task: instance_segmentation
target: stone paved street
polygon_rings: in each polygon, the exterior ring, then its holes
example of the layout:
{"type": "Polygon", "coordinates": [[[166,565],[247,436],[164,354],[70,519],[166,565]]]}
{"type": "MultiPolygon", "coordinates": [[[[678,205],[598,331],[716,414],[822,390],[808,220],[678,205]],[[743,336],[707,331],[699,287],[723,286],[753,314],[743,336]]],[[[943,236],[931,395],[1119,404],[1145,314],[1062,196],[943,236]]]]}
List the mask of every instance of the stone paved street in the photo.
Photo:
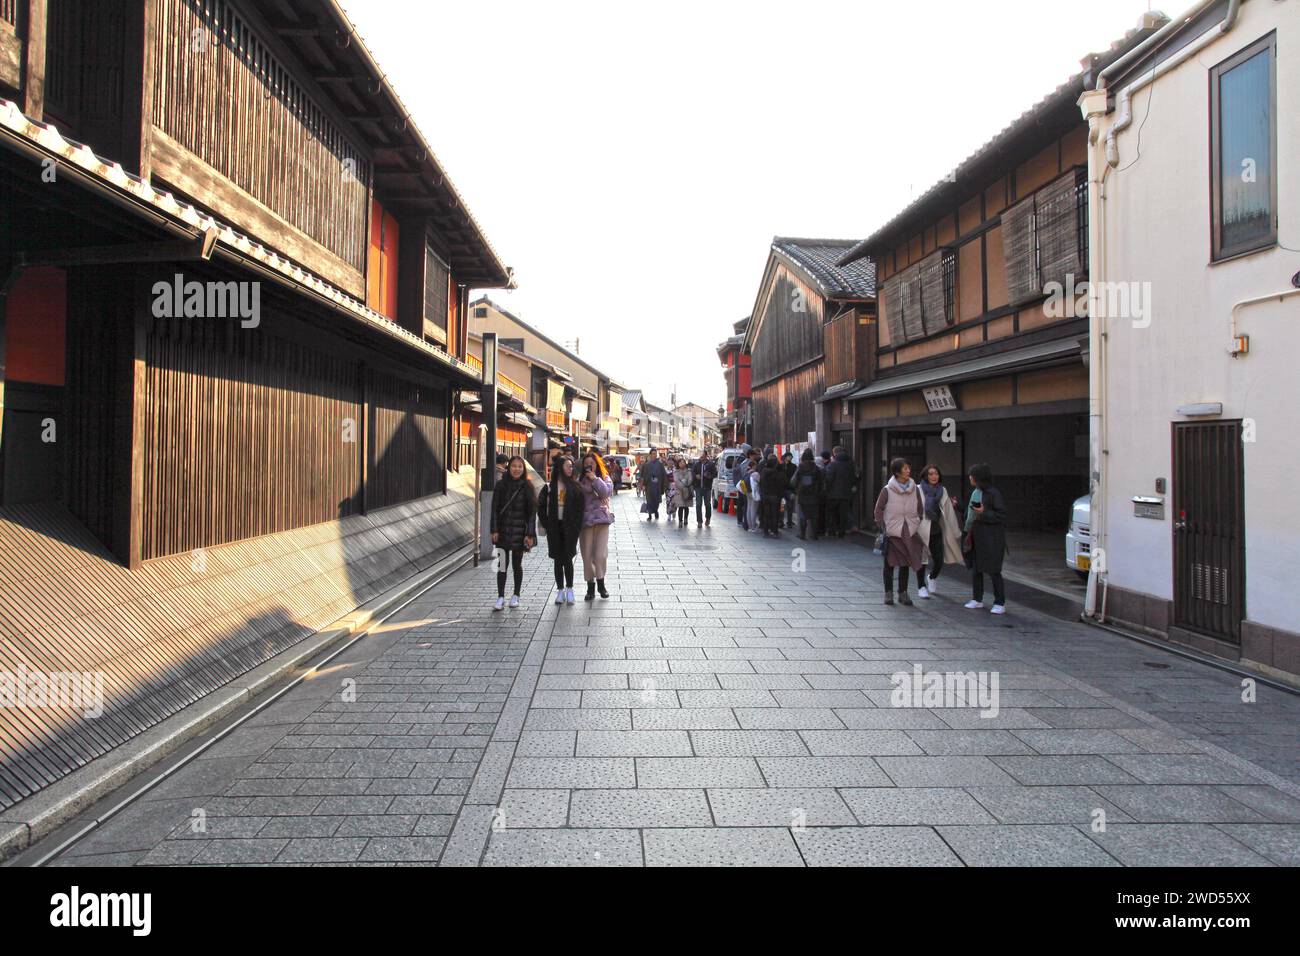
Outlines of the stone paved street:
{"type": "Polygon", "coordinates": [[[1015,605],[1004,618],[961,608],[967,594],[964,570],[942,577],[940,595],[913,608],[882,606],[878,558],[855,543],[778,541],[744,533],[725,515],[705,529],[639,521],[635,495],[617,497],[608,599],[569,607],[555,607],[544,546],[529,557],[522,608],[493,614],[493,569],[461,570],[60,858],[58,864],[827,865],[1293,865],[1300,863],[1299,698],[1261,686],[1256,703],[1244,704],[1236,676],[1015,605]],[[998,682],[998,714],[988,718],[972,707],[891,706],[891,675],[919,664],[927,672],[977,672],[998,682]]]}

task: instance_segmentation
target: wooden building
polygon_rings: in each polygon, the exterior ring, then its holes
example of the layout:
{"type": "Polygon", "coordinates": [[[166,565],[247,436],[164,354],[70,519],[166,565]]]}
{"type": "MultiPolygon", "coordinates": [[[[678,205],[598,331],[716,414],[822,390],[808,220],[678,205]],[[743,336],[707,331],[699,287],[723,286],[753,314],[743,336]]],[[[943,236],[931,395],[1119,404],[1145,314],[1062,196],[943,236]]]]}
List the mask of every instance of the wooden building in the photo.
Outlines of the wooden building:
{"type": "Polygon", "coordinates": [[[482,376],[466,356],[468,289],[506,287],[513,281],[373,58],[333,0],[10,0],[0,3],[0,639],[0,667],[105,673],[106,712],[92,727],[73,713],[0,710],[0,809],[31,794],[230,681],[413,574],[470,554],[474,505],[464,480],[450,469],[463,396],[478,397],[482,376]]]}
{"type": "Polygon", "coordinates": [[[753,408],[750,441],[757,445],[814,446],[817,451],[842,442],[851,448],[854,432],[836,433],[825,404],[828,387],[853,381],[860,330],[874,316],[875,266],[869,259],[856,258],[845,266],[835,264],[854,244],[848,240],[774,238],[742,346],[742,353],[750,356],[753,408]]]}
{"type": "Polygon", "coordinates": [[[1150,32],[1136,30],[1105,53],[1085,58],[1083,69],[1016,120],[921,197],[838,259],[843,266],[874,259],[879,283],[879,322],[872,327],[872,368],[865,384],[837,403],[858,438],[857,462],[864,475],[859,506],[866,511],[888,478],[888,462],[897,456],[909,460],[915,475],[928,463],[939,465],[951,493],[964,493],[964,471],[976,462],[988,462],[1008,503],[1010,527],[1018,530],[1065,532],[1075,497],[1088,493],[1088,429],[1087,318],[1076,313],[1070,284],[1086,280],[1088,262],[1086,164],[1087,128],[1075,103],[1096,72],[1150,32]]]}

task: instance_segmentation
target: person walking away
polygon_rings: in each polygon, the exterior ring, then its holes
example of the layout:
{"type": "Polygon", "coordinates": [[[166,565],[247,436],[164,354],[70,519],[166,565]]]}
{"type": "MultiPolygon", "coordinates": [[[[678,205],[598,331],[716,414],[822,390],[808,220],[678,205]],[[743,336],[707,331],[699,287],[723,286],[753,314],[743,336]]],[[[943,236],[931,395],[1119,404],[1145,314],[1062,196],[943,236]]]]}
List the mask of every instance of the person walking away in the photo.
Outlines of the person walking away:
{"type": "Polygon", "coordinates": [[[647,520],[658,520],[661,500],[667,489],[668,479],[668,470],[660,457],[654,457],[640,469],[640,481],[645,497],[645,508],[647,512],[647,520]]]}
{"type": "Polygon", "coordinates": [[[784,468],[774,455],[768,458],[759,483],[761,497],[760,504],[763,514],[762,524],[764,536],[778,537],[781,524],[781,509],[788,483],[784,468]]]}
{"type": "Polygon", "coordinates": [[[793,485],[793,479],[797,469],[792,452],[787,451],[782,455],[781,466],[785,482],[785,489],[782,495],[784,506],[784,526],[788,529],[793,529],[795,522],[796,498],[793,485]]]}
{"type": "Polygon", "coordinates": [[[923,578],[918,589],[918,597],[927,598],[936,593],[937,580],[946,563],[961,562],[960,546],[962,531],[952,500],[942,482],[942,473],[936,465],[927,464],[922,473],[920,486],[925,506],[925,514],[931,525],[924,555],[923,578]]]}
{"type": "Polygon", "coordinates": [[[489,531],[497,552],[497,586],[498,594],[493,610],[500,611],[505,605],[505,587],[508,562],[513,570],[513,593],[509,603],[510,608],[518,607],[523,575],[522,563],[525,552],[535,546],[537,504],[536,495],[527,474],[524,459],[518,455],[508,458],[504,476],[499,481],[493,496],[489,531]]]}
{"type": "Polygon", "coordinates": [[[816,516],[824,485],[824,473],[815,463],[816,459],[811,449],[806,449],[801,456],[801,460],[790,483],[796,501],[798,513],[798,537],[805,541],[809,523],[813,528],[813,537],[817,538],[816,516]]]}
{"type": "MultiPolygon", "coordinates": [[[[822,493],[818,506],[816,536],[828,535],[830,530],[828,523],[829,504],[826,495],[826,482],[823,480],[822,493]]],[[[827,473],[826,471],[832,459],[831,452],[827,451],[822,451],[816,460],[816,464],[822,471],[825,479],[827,473]]]]}
{"type": "Polygon", "coordinates": [[[991,575],[994,592],[994,602],[990,610],[993,614],[1005,614],[1005,586],[1002,569],[1007,547],[1005,531],[1005,505],[1000,491],[994,486],[991,468],[986,464],[975,464],[969,469],[968,478],[973,489],[967,504],[963,550],[967,565],[972,571],[972,599],[964,605],[969,609],[983,609],[984,574],[991,575]]]}
{"type": "Polygon", "coordinates": [[[748,530],[748,506],[750,494],[750,488],[748,479],[752,466],[751,449],[746,449],[745,454],[733,469],[734,489],[737,493],[736,506],[738,525],[742,530],[748,530]]]}
{"type": "Polygon", "coordinates": [[[760,531],[761,479],[762,470],[760,464],[756,459],[748,474],[746,481],[749,491],[747,510],[747,530],[752,533],[760,531]]]}
{"type": "Polygon", "coordinates": [[[615,458],[610,464],[609,469],[609,477],[613,487],[612,494],[616,495],[621,488],[623,471],[622,465],[619,459],[615,458]]]}
{"type": "Polygon", "coordinates": [[[547,536],[548,555],[553,560],[557,593],[555,603],[573,604],[575,599],[573,591],[574,561],[583,519],[583,492],[574,476],[574,460],[567,455],[555,460],[550,484],[542,489],[538,502],[538,519],[547,536]]]}
{"type": "Polygon", "coordinates": [[[716,463],[712,460],[707,449],[703,449],[699,458],[692,465],[692,478],[697,491],[695,507],[697,528],[702,523],[706,528],[710,523],[713,506],[713,485],[718,475],[716,463]]]}
{"type": "Polygon", "coordinates": [[[853,494],[856,489],[857,478],[854,466],[850,457],[842,446],[836,446],[833,451],[833,458],[826,468],[827,532],[839,538],[844,538],[852,523],[851,502],[853,494]]]}
{"type": "Polygon", "coordinates": [[[607,564],[609,533],[614,517],[609,501],[614,489],[613,481],[608,477],[606,465],[601,455],[590,453],[582,459],[582,476],[577,480],[583,495],[583,516],[579,539],[586,588],[585,601],[593,601],[597,589],[602,598],[608,597],[605,581],[607,564]]]}
{"type": "Polygon", "coordinates": [[[874,513],[877,524],[883,528],[886,539],[883,573],[885,591],[884,604],[894,605],[894,568],[898,569],[898,600],[901,605],[913,605],[907,593],[909,570],[916,571],[920,583],[923,545],[919,533],[924,516],[924,502],[917,483],[911,479],[909,463],[903,458],[894,458],[890,464],[891,478],[881,492],[876,503],[874,513]]]}
{"type": "Polygon", "coordinates": [[[688,520],[694,491],[693,486],[693,475],[685,458],[681,457],[677,460],[673,478],[675,493],[675,502],[679,527],[685,527],[688,520]]]}

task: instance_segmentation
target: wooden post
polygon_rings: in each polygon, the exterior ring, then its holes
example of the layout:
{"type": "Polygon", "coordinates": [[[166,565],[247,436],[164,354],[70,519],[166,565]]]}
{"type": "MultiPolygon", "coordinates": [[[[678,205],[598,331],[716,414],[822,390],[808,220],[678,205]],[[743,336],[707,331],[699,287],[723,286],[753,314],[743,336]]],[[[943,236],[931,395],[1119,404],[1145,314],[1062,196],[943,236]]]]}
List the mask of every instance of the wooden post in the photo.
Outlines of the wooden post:
{"type": "Polygon", "coordinates": [[[46,58],[47,12],[47,0],[28,0],[26,23],[26,50],[23,83],[23,112],[30,118],[37,121],[43,120],[46,58]]]}
{"type": "MultiPolygon", "coordinates": [[[[123,281],[106,283],[109,291],[124,300],[116,311],[117,329],[114,338],[114,384],[112,394],[116,424],[113,445],[111,550],[129,569],[138,569],[143,562],[143,497],[144,491],[147,369],[146,352],[150,315],[150,285],[142,272],[135,271],[123,281]]],[[[84,271],[78,281],[87,281],[84,271]]]]}
{"type": "Polygon", "coordinates": [[[135,169],[142,178],[149,179],[151,174],[152,124],[152,106],[155,68],[154,51],[158,17],[158,0],[131,0],[127,3],[124,59],[122,161],[128,169],[135,169]]]}

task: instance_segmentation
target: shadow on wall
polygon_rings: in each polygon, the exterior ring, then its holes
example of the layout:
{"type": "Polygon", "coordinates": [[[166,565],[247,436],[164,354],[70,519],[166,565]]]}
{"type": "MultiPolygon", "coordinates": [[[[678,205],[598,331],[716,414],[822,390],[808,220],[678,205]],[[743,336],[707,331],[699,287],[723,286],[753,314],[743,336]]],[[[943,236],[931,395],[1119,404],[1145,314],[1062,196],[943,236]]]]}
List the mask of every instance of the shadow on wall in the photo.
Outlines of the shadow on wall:
{"type": "MultiPolygon", "coordinates": [[[[0,707],[0,810],[9,807],[244,674],[375,596],[470,544],[474,520],[472,485],[459,473],[446,473],[446,492],[302,528],[149,561],[137,571],[127,570],[62,504],[46,503],[0,509],[0,671],[13,675],[85,675],[84,689],[100,681],[103,714],[87,717],[86,701],[27,701],[27,705],[0,707]]],[[[423,431],[403,421],[376,466],[387,467],[386,456],[423,431]]],[[[430,460],[442,457],[426,446],[430,460]]]]}

